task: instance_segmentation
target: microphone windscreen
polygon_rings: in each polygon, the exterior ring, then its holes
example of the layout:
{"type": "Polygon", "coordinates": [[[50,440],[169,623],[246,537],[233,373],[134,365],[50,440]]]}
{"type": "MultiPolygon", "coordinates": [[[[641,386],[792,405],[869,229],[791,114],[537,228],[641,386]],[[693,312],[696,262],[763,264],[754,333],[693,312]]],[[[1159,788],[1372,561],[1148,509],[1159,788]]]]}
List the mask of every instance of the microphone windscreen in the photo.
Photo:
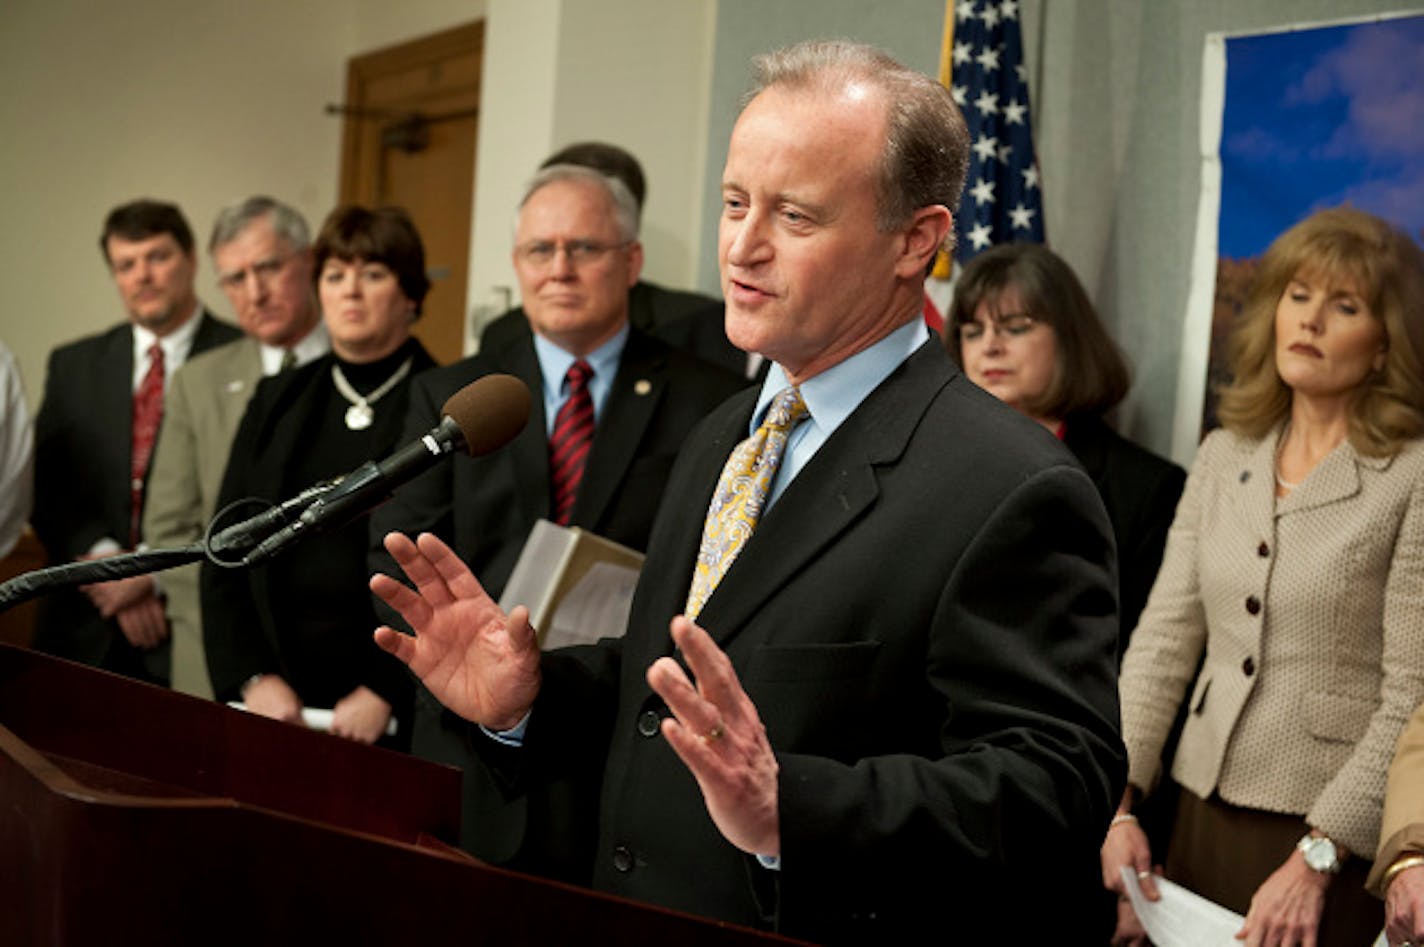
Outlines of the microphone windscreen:
{"type": "Polygon", "coordinates": [[[469,455],[480,456],[495,451],[509,442],[523,429],[529,418],[532,398],[529,388],[517,377],[506,374],[490,374],[476,380],[453,394],[443,405],[442,414],[455,422],[463,433],[469,455]]]}

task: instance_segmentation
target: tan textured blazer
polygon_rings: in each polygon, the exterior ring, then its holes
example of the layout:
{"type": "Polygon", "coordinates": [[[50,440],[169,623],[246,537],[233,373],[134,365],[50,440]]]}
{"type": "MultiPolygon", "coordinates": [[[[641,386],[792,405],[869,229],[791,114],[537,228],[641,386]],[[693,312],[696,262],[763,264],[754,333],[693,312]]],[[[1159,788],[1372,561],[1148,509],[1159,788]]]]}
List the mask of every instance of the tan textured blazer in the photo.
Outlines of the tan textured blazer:
{"type": "Polygon", "coordinates": [[[1400,731],[1424,693],[1424,441],[1412,441],[1394,458],[1362,457],[1346,442],[1330,453],[1292,493],[1278,501],[1274,494],[1274,461],[1280,430],[1256,442],[1225,431],[1214,432],[1202,443],[1170,532],[1161,570],[1124,660],[1120,686],[1131,783],[1147,790],[1158,780],[1161,750],[1176,711],[1190,688],[1190,710],[1172,768],[1175,780],[1204,799],[1214,791],[1232,804],[1305,816],[1306,821],[1362,855],[1375,852],[1387,771],[1400,731]],[[1205,662],[1195,682],[1190,679],[1205,648],[1205,662]]]}
{"type": "Polygon", "coordinates": [[[1389,771],[1380,836],[1381,843],[1366,886],[1383,896],[1378,887],[1385,869],[1404,851],[1424,852],[1424,703],[1414,711],[1402,733],[1389,771]]]}
{"type": "MultiPolygon", "coordinates": [[[[144,518],[144,538],[151,547],[181,546],[199,539],[212,518],[231,444],[248,402],[262,374],[260,346],[252,337],[245,337],[190,359],[174,374],[165,393],[165,411],[152,462],[144,518]]],[[[198,588],[198,564],[167,571],[161,576],[172,635],[172,685],[175,689],[205,697],[213,696],[202,648],[202,630],[198,588]]]]}

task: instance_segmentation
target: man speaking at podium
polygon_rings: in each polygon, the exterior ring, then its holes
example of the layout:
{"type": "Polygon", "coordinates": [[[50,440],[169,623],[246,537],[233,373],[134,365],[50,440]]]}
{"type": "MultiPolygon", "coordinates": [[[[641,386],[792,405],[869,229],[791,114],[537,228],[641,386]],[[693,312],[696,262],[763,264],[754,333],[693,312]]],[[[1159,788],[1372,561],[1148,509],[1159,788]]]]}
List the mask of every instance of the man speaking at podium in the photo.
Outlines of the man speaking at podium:
{"type": "Polygon", "coordinates": [[[524,609],[502,614],[466,567],[434,536],[386,539],[416,591],[382,575],[371,586],[407,619],[414,637],[379,628],[377,642],[406,662],[443,703],[470,722],[468,738],[512,796],[529,796],[528,820],[560,817],[534,804],[546,784],[590,780],[601,788],[588,859],[590,884],[617,895],[817,941],[892,943],[911,937],[970,944],[1030,926],[1052,943],[1093,942],[1099,843],[1125,779],[1115,688],[1115,558],[1108,522],[1091,482],[1053,438],[964,379],[920,321],[925,273],[951,232],[970,143],[947,90],[867,47],[837,42],[804,44],[758,59],[758,90],[734,125],[723,175],[719,254],[729,339],[773,362],[764,386],[730,399],[688,436],[655,525],[625,639],[540,655],[524,609]]]}

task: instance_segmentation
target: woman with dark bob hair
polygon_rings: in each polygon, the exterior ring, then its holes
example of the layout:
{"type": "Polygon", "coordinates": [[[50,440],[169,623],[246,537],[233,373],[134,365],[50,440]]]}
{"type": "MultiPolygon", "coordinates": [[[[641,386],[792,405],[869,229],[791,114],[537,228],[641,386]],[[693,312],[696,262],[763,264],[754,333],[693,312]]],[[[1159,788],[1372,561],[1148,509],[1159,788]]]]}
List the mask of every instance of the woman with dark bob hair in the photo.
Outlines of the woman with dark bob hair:
{"type": "Polygon", "coordinates": [[[1120,654],[1145,602],[1159,565],[1166,536],[1186,476],[1181,469],[1118,435],[1101,417],[1118,404],[1128,391],[1131,378],[1122,357],[1103,327],[1083,287],[1065,261],[1040,244],[999,245],[973,258],[957,281],[947,320],[946,347],[971,380],[1057,434],[1085,467],[1100,492],[1113,527],[1119,552],[1120,590],[1120,654]]]}
{"type": "MultiPolygon", "coordinates": [[[[1381,907],[1362,887],[1378,840],[1387,768],[1403,725],[1424,695],[1424,286],[1424,253],[1404,234],[1358,209],[1339,208],[1316,212],[1277,238],[1263,258],[1230,344],[1231,381],[1219,402],[1223,429],[1209,434],[1200,447],[1169,536],[1162,569],[1124,659],[1120,687],[1130,783],[1102,848],[1104,884],[1121,892],[1124,868],[1155,898],[1153,854],[1132,809],[1158,782],[1163,741],[1184,699],[1188,710],[1171,773],[1183,788],[1166,860],[1166,876],[1247,917],[1241,935],[1247,944],[1369,944],[1382,925],[1381,907]]],[[[1128,909],[1116,942],[1143,943],[1128,909]]]]}
{"type": "MultiPolygon", "coordinates": [[[[220,494],[220,507],[245,499],[279,500],[392,452],[401,436],[410,378],[435,363],[410,331],[429,287],[421,238],[404,210],[340,207],[327,218],[314,245],[314,280],[333,351],[326,357],[263,380],[256,389],[236,435],[220,494]]],[[[370,636],[378,623],[366,584],[367,523],[362,519],[314,537],[251,569],[223,569],[205,565],[201,583],[207,657],[216,698],[244,701],[251,712],[300,723],[304,706],[332,709],[332,733],[368,744],[383,737],[393,717],[408,724],[411,687],[403,669],[377,649],[370,636]]]]}

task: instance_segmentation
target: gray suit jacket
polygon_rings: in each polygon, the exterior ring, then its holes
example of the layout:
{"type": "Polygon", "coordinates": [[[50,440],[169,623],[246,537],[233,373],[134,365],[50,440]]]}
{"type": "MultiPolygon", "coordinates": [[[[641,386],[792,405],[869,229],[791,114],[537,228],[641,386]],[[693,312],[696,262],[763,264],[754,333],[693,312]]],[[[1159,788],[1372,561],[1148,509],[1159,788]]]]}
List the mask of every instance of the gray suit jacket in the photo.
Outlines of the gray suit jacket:
{"type": "Polygon", "coordinates": [[[1411,442],[1394,458],[1364,457],[1345,442],[1323,460],[1298,488],[1282,500],[1275,497],[1274,462],[1279,432],[1258,441],[1217,430],[1200,447],[1167,542],[1163,566],[1125,657],[1120,684],[1125,742],[1129,750],[1131,783],[1147,789],[1158,779],[1162,745],[1204,649],[1206,659],[1190,693],[1188,714],[1171,773],[1180,784],[1204,799],[1214,791],[1234,805],[1297,814],[1359,854],[1376,850],[1386,772],[1402,727],[1424,692],[1424,439],[1411,442]]]}
{"type": "MultiPolygon", "coordinates": [[[[251,394],[262,375],[260,344],[249,336],[191,358],[174,375],[165,394],[165,414],[150,469],[148,497],[144,512],[144,536],[153,547],[182,546],[200,539],[213,516],[232,441],[251,394]]],[[[166,572],[162,577],[172,635],[172,686],[178,690],[209,698],[212,694],[202,647],[202,628],[198,589],[198,563],[166,572]]]]}

